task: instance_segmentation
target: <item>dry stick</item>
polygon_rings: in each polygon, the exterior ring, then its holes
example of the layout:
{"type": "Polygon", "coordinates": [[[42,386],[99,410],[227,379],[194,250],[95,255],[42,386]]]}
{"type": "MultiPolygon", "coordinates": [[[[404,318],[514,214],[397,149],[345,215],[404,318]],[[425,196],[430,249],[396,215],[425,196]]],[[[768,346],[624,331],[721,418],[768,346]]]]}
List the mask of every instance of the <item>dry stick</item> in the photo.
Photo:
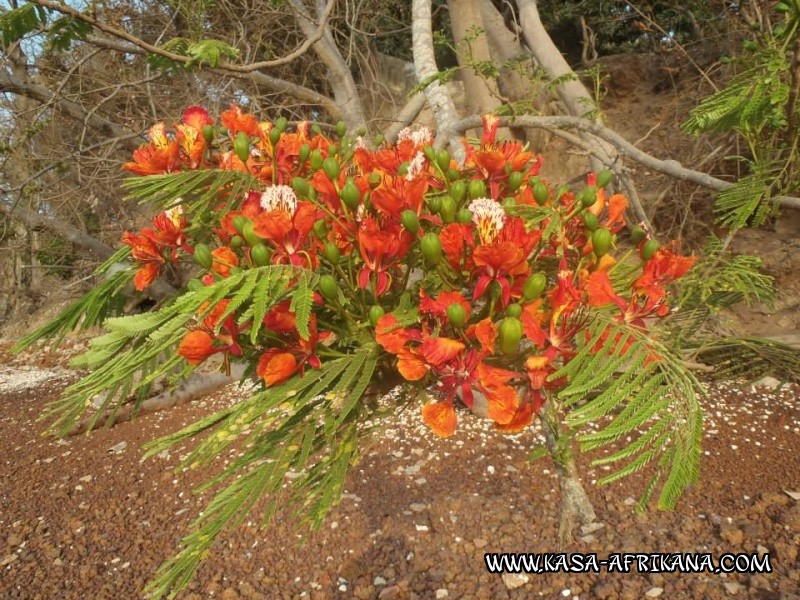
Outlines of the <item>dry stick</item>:
{"type": "MultiPolygon", "coordinates": [[[[524,115],[515,117],[501,117],[501,124],[533,128],[576,129],[589,133],[613,145],[623,154],[647,168],[683,181],[689,182],[718,191],[723,191],[732,187],[734,183],[722,180],[708,174],[684,167],[678,161],[672,160],[661,160],[637,148],[611,129],[579,117],[563,116],[537,116],[524,115]]],[[[779,196],[774,198],[782,208],[800,209],[800,198],[789,196],[779,196]]],[[[480,125],[481,119],[478,115],[461,120],[457,125],[456,130],[462,132],[480,125]]]]}
{"type": "MultiPolygon", "coordinates": [[[[137,408],[136,403],[129,403],[115,412],[113,409],[106,410],[95,422],[95,428],[110,426],[129,421],[137,416],[173,407],[210,394],[238,380],[244,372],[244,366],[237,364],[232,367],[230,376],[220,372],[212,373],[193,373],[173,390],[167,390],[141,403],[137,408]]],[[[66,435],[75,435],[87,432],[92,418],[88,417],[77,423],[66,435]]]]}
{"type": "Polygon", "coordinates": [[[395,143],[397,139],[399,132],[410,124],[417,116],[425,105],[426,99],[425,95],[421,93],[416,93],[410,98],[406,104],[397,114],[394,119],[394,123],[387,130],[385,134],[385,139],[390,143],[395,143]]]}

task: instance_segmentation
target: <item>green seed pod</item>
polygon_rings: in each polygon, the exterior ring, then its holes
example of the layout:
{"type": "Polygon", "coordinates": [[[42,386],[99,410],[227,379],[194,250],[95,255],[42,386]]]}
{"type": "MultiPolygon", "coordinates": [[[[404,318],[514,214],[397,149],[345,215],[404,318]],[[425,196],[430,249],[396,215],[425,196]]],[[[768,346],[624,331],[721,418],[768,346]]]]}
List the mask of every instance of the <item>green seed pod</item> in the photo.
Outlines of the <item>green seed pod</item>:
{"type": "Polygon", "coordinates": [[[597,191],[595,187],[588,187],[583,189],[580,193],[578,198],[583,208],[588,208],[595,204],[597,197],[597,191]]]}
{"type": "Polygon", "coordinates": [[[336,300],[338,293],[338,284],[336,280],[332,275],[327,274],[320,277],[318,284],[318,288],[323,297],[329,300],[336,300]]]}
{"type": "Polygon", "coordinates": [[[593,233],[592,238],[593,252],[597,258],[604,256],[608,251],[611,245],[612,235],[608,229],[604,228],[599,228],[593,233]]]}
{"type": "Polygon", "coordinates": [[[436,154],[436,162],[438,166],[443,172],[447,172],[450,166],[450,162],[451,158],[450,153],[445,149],[441,149],[436,154]]]}
{"type": "Polygon", "coordinates": [[[325,259],[330,263],[334,265],[338,264],[339,259],[341,254],[339,248],[335,244],[331,242],[327,242],[323,248],[322,254],[325,259]]]}
{"type": "Polygon", "coordinates": [[[237,249],[241,248],[244,244],[244,240],[241,236],[237,235],[233,235],[230,241],[230,246],[235,249],[237,249]]]}
{"type": "Polygon", "coordinates": [[[451,168],[446,171],[446,176],[447,180],[452,181],[458,180],[461,176],[461,174],[458,170],[451,168]]]}
{"type": "Polygon", "coordinates": [[[407,230],[413,234],[418,232],[419,227],[419,222],[418,218],[416,214],[413,210],[408,209],[401,212],[401,223],[407,230]]]}
{"type": "Polygon", "coordinates": [[[292,179],[292,187],[299,196],[307,197],[309,189],[309,184],[307,180],[301,177],[297,176],[292,179]]]}
{"type": "Polygon", "coordinates": [[[385,314],[385,310],[379,305],[374,305],[370,307],[368,314],[370,322],[374,328],[377,324],[378,320],[385,314]]]}
{"type": "Polygon", "coordinates": [[[646,242],[643,246],[641,251],[642,259],[646,261],[651,259],[656,253],[660,246],[658,240],[652,239],[646,242]]]}
{"type": "Polygon", "coordinates": [[[344,137],[347,131],[347,127],[345,123],[343,121],[339,121],[336,125],[336,135],[340,138],[344,137]]]}
{"type": "Polygon", "coordinates": [[[436,214],[440,211],[442,204],[441,197],[433,196],[426,198],[426,202],[431,213],[436,214]]]}
{"type": "Polygon", "coordinates": [[[205,268],[210,268],[213,261],[211,253],[209,247],[205,244],[200,243],[194,246],[194,260],[201,266],[205,268]]]}
{"type": "Polygon", "coordinates": [[[333,181],[337,180],[340,170],[340,165],[338,161],[330,156],[324,160],[322,164],[322,168],[330,180],[333,181]]]}
{"type": "Polygon", "coordinates": [[[316,135],[322,135],[322,130],[319,124],[314,122],[311,126],[311,131],[316,135]]]}
{"type": "Polygon", "coordinates": [[[455,202],[460,204],[464,198],[466,194],[466,183],[462,180],[456,180],[451,183],[449,187],[449,194],[455,201],[455,202]]]}
{"type": "Polygon", "coordinates": [[[507,307],[506,311],[506,315],[509,317],[519,318],[522,314],[523,310],[520,304],[516,303],[512,303],[507,307]]]}
{"type": "Polygon", "coordinates": [[[352,178],[347,178],[345,185],[342,188],[339,194],[340,197],[346,206],[352,210],[356,208],[360,202],[361,196],[359,189],[355,184],[352,178]]]}
{"type": "Polygon", "coordinates": [[[466,322],[466,312],[462,305],[457,302],[452,302],[447,308],[446,313],[449,321],[454,327],[461,328],[466,322]]]}
{"type": "Polygon", "coordinates": [[[506,317],[500,323],[498,329],[498,338],[501,351],[506,355],[510,355],[516,353],[523,334],[523,330],[522,325],[519,319],[514,317],[506,317]]]}
{"type": "Polygon", "coordinates": [[[321,151],[318,149],[316,149],[311,152],[310,158],[310,162],[312,169],[317,170],[321,168],[324,161],[322,155],[321,151]]]}
{"type": "Polygon", "coordinates": [[[453,223],[455,221],[457,209],[455,201],[449,196],[444,196],[441,203],[440,215],[445,224],[453,223]]]}
{"type": "Polygon", "coordinates": [[[365,126],[361,126],[356,130],[356,135],[362,137],[366,136],[367,132],[367,130],[365,126]]]}
{"type": "Polygon", "coordinates": [[[237,157],[244,163],[246,163],[250,155],[250,138],[245,132],[238,132],[234,140],[234,151],[237,157]]]}
{"type": "Polygon", "coordinates": [[[484,181],[479,179],[469,181],[468,190],[468,195],[470,199],[474,199],[484,197],[486,197],[486,186],[484,181]]]}
{"type": "Polygon", "coordinates": [[[189,291],[199,291],[205,287],[199,279],[195,278],[188,281],[186,285],[189,291]]]}
{"type": "Polygon", "coordinates": [[[261,238],[254,232],[254,226],[253,222],[248,220],[244,225],[242,229],[242,234],[245,240],[249,246],[253,246],[258,243],[261,242],[261,238]]]}
{"type": "Polygon", "coordinates": [[[285,131],[287,127],[288,123],[288,121],[286,117],[281,116],[276,120],[275,125],[275,129],[281,132],[285,131]]]}
{"type": "Polygon", "coordinates": [[[211,144],[215,136],[215,128],[211,125],[205,125],[202,129],[202,134],[206,144],[211,144]]]}
{"type": "Polygon", "coordinates": [[[555,198],[558,200],[566,193],[569,191],[569,187],[566,185],[560,185],[556,190],[555,194],[555,198]]]}
{"type": "Polygon", "coordinates": [[[637,225],[630,229],[630,239],[632,244],[637,245],[645,239],[646,233],[643,228],[637,225]]]}
{"type": "Polygon", "coordinates": [[[423,256],[429,266],[436,266],[440,261],[442,257],[442,247],[440,239],[435,233],[429,232],[423,236],[420,243],[423,256]]]}
{"type": "Polygon", "coordinates": [[[463,208],[458,211],[456,216],[456,220],[458,223],[465,224],[471,223],[473,215],[471,211],[467,208],[463,208]]]}
{"type": "Polygon", "coordinates": [[[237,215],[232,218],[232,223],[237,232],[242,233],[244,225],[250,220],[243,215],[237,215]]]}
{"type": "Polygon", "coordinates": [[[327,235],[327,228],[325,220],[322,218],[316,220],[313,226],[314,234],[320,239],[324,239],[327,235]]]}
{"type": "Polygon", "coordinates": [[[584,223],[586,228],[589,232],[593,232],[597,230],[599,226],[599,219],[594,213],[588,212],[584,216],[584,223]]]}
{"type": "Polygon", "coordinates": [[[428,160],[430,162],[435,162],[436,160],[436,151],[430,146],[426,146],[423,148],[423,152],[425,156],[428,160]]]}
{"type": "Polygon", "coordinates": [[[375,147],[379,147],[384,143],[385,139],[385,137],[381,134],[377,134],[373,139],[373,140],[375,147]]]}
{"type": "Polygon", "coordinates": [[[523,182],[524,178],[523,172],[516,171],[512,171],[508,177],[508,189],[512,192],[516,192],[521,186],[523,182]]]}
{"type": "Polygon", "coordinates": [[[598,173],[596,179],[597,187],[604,188],[608,186],[612,181],[614,177],[614,172],[610,170],[603,170],[598,173]]]}
{"type": "Polygon", "coordinates": [[[548,186],[541,181],[539,181],[534,184],[533,189],[533,193],[535,201],[538,205],[542,206],[548,202],[550,196],[548,186]]]}
{"type": "Polygon", "coordinates": [[[270,131],[269,136],[269,140],[273,147],[278,143],[282,134],[282,131],[274,127],[270,131]]]}
{"type": "Polygon", "coordinates": [[[377,171],[373,171],[368,177],[368,183],[371,189],[375,189],[381,184],[383,180],[383,176],[377,171]]]}
{"type": "Polygon", "coordinates": [[[298,157],[301,163],[303,163],[310,158],[311,150],[309,144],[303,144],[300,148],[298,157]]]}
{"type": "Polygon", "coordinates": [[[539,297],[544,291],[547,285],[547,278],[545,274],[540,272],[538,272],[531,275],[526,281],[523,288],[523,299],[529,302],[539,297]]]}
{"type": "Polygon", "coordinates": [[[258,241],[250,250],[250,256],[254,265],[259,267],[268,265],[270,261],[271,252],[264,243],[258,241]]]}

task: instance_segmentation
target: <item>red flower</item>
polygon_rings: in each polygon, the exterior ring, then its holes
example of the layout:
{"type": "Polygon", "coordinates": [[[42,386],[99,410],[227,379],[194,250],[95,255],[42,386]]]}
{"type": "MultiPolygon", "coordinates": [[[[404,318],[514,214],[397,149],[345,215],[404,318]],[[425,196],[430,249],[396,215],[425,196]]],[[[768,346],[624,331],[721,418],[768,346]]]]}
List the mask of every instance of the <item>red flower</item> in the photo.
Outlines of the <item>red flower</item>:
{"type": "Polygon", "coordinates": [[[228,277],[233,267],[238,266],[238,257],[234,251],[230,248],[225,246],[215,248],[211,253],[213,261],[211,266],[212,270],[223,277],[228,277]]]}
{"type": "Polygon", "coordinates": [[[375,294],[379,296],[384,293],[389,286],[391,281],[390,270],[401,261],[406,254],[413,239],[410,233],[395,223],[381,227],[374,219],[368,218],[361,225],[358,232],[358,244],[361,257],[365,264],[359,273],[358,282],[361,289],[369,288],[371,275],[375,275],[375,294]]]}
{"type": "Polygon", "coordinates": [[[296,198],[290,187],[281,185],[270,188],[264,193],[275,192],[278,187],[290,192],[296,204],[283,206],[262,200],[262,207],[265,202],[268,207],[254,219],[254,229],[255,233],[269,242],[274,249],[271,261],[275,264],[290,264],[307,267],[313,269],[317,264],[317,253],[312,244],[310,238],[314,223],[321,213],[317,207],[309,202],[297,202],[296,198]]]}
{"type": "Polygon", "coordinates": [[[252,137],[259,135],[260,131],[259,123],[255,116],[243,113],[241,108],[232,104],[230,109],[221,113],[221,121],[223,126],[227,128],[230,134],[231,138],[235,138],[237,133],[243,132],[252,137]]]}
{"type": "Polygon", "coordinates": [[[213,338],[207,331],[201,330],[194,330],[187,333],[182,340],[178,348],[177,353],[185,358],[191,365],[198,365],[215,353],[222,349],[213,347],[213,338]]]}
{"type": "Polygon", "coordinates": [[[441,322],[447,321],[447,310],[450,305],[454,303],[460,304],[465,312],[466,320],[469,320],[471,311],[470,305],[460,292],[450,291],[441,292],[434,300],[425,293],[424,289],[420,289],[420,296],[419,309],[423,312],[428,314],[434,317],[441,322]]]}
{"type": "Polygon", "coordinates": [[[448,437],[454,433],[457,425],[457,417],[452,402],[435,402],[429,403],[422,407],[421,413],[424,421],[431,429],[435,434],[441,437],[448,437]]]}
{"type": "Polygon", "coordinates": [[[161,268],[166,262],[156,241],[156,235],[149,229],[143,229],[138,236],[126,231],[122,237],[122,242],[132,247],[131,256],[141,264],[134,278],[134,284],[137,291],[144,291],[157,277],[161,268]]]}

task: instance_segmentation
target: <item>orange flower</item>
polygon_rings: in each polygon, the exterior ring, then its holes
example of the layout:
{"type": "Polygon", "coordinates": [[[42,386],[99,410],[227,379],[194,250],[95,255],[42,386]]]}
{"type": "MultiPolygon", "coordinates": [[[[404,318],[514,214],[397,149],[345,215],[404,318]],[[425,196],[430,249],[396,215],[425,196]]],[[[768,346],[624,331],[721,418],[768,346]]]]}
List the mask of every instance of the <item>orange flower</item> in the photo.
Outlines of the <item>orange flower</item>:
{"type": "Polygon", "coordinates": [[[471,306],[459,291],[446,291],[442,292],[434,299],[430,297],[425,293],[424,289],[420,289],[420,295],[419,310],[443,321],[447,319],[447,310],[450,305],[454,303],[461,305],[465,312],[467,321],[470,317],[471,306]]]}
{"type": "Polygon", "coordinates": [[[232,249],[226,246],[216,247],[211,253],[213,261],[212,264],[212,270],[223,277],[228,277],[230,274],[231,268],[238,265],[238,257],[232,249]]]}
{"type": "Polygon", "coordinates": [[[278,349],[271,349],[261,355],[256,370],[257,375],[262,378],[268,387],[286,380],[296,373],[298,369],[298,365],[295,356],[291,353],[287,352],[283,352],[278,349]]]}
{"type": "Polygon", "coordinates": [[[487,317],[476,324],[471,326],[467,330],[467,337],[470,338],[474,337],[479,341],[482,351],[489,354],[493,352],[497,336],[497,326],[492,322],[491,318],[487,317]]]}
{"type": "Polygon", "coordinates": [[[595,307],[599,307],[614,303],[618,305],[621,311],[625,312],[626,303],[624,299],[616,294],[611,284],[610,277],[606,271],[595,271],[588,276],[585,286],[588,296],[588,305],[595,307]]]}
{"type": "Polygon", "coordinates": [[[230,109],[221,113],[221,121],[223,126],[227,128],[230,134],[231,138],[235,137],[237,133],[243,132],[252,137],[259,135],[260,131],[259,123],[255,116],[243,113],[242,109],[236,105],[231,105],[230,109]]]}
{"type": "Polygon", "coordinates": [[[421,413],[424,421],[431,429],[435,434],[441,437],[449,437],[454,433],[457,425],[457,417],[452,403],[448,402],[434,402],[429,403],[422,407],[421,413]]]}
{"type": "Polygon", "coordinates": [[[439,366],[453,359],[465,349],[465,345],[460,341],[443,337],[431,337],[424,340],[420,347],[420,352],[428,364],[435,366],[439,366]]]}
{"type": "Polygon", "coordinates": [[[159,273],[161,268],[166,262],[155,239],[155,233],[151,230],[146,228],[141,231],[139,235],[135,235],[129,232],[125,232],[122,237],[122,242],[132,247],[131,254],[141,265],[134,278],[134,284],[137,291],[143,291],[155,280],[159,273]]]}
{"type": "Polygon", "coordinates": [[[397,368],[401,375],[408,381],[417,381],[423,378],[429,371],[430,367],[417,349],[402,348],[397,354],[398,359],[397,368]]]}
{"type": "Polygon", "coordinates": [[[532,402],[525,402],[520,404],[509,422],[503,424],[499,423],[496,423],[496,428],[507,433],[516,433],[522,431],[529,426],[532,421],[535,407],[532,402]]]}
{"type": "Polygon", "coordinates": [[[133,162],[128,162],[123,165],[123,169],[138,175],[146,175],[167,173],[171,172],[178,166],[179,160],[180,147],[178,141],[170,141],[167,137],[164,122],[154,125],[149,132],[150,144],[138,147],[133,153],[133,162]]]}
{"type": "Polygon", "coordinates": [[[195,365],[199,364],[215,353],[221,350],[213,347],[213,338],[209,333],[203,330],[194,330],[188,332],[184,337],[178,347],[177,353],[185,358],[190,364],[195,365]]]}
{"type": "Polygon", "coordinates": [[[488,416],[497,423],[502,424],[509,423],[513,418],[519,403],[515,389],[507,383],[517,377],[517,373],[496,367],[491,366],[482,362],[477,365],[478,389],[486,396],[488,404],[488,416]]]}
{"type": "Polygon", "coordinates": [[[511,286],[508,277],[522,277],[530,271],[530,267],[527,261],[527,257],[518,245],[510,241],[481,245],[474,250],[473,257],[479,276],[476,283],[473,297],[476,299],[482,296],[491,281],[496,281],[500,284],[502,304],[506,305],[510,302],[511,286]]]}

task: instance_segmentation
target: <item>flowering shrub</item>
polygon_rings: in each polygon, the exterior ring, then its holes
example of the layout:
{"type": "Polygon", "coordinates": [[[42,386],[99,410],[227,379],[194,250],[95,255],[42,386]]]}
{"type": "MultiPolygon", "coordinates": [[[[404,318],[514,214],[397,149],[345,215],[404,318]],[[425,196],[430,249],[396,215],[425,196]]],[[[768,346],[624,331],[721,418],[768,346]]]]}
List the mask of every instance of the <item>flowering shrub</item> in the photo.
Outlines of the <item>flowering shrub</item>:
{"type": "MultiPolygon", "coordinates": [[[[162,123],[150,129],[150,144],[138,149],[125,169],[140,176],[198,170],[224,170],[250,173],[259,185],[236,195],[223,185],[214,194],[214,210],[197,218],[178,200],[142,231],[122,236],[138,266],[134,281],[138,290],[145,290],[167,265],[193,259],[200,269],[188,289],[199,289],[248,270],[275,264],[298,267],[295,283],[302,273],[313,273],[313,291],[305,301],[289,297],[271,307],[254,327],[253,311],[241,310],[226,298],[205,306],[184,334],[176,352],[193,366],[219,353],[227,366],[233,357],[247,361],[268,388],[319,369],[327,358],[340,356],[373,339],[383,351],[379,360],[428,392],[431,400],[420,408],[423,419],[437,436],[453,435],[457,425],[456,401],[472,409],[478,398],[499,429],[515,432],[526,428],[548,400],[570,383],[563,371],[582,346],[591,341],[597,351],[624,355],[634,337],[607,344],[611,329],[591,332],[595,313],[602,313],[645,333],[649,322],[669,313],[668,287],[690,269],[695,259],[679,255],[672,245],[659,247],[640,226],[628,230],[631,246],[623,259],[615,258],[625,225],[626,197],[607,192],[612,173],[590,174],[580,192],[554,187],[538,175],[542,159],[516,141],[497,141],[497,118],[486,116],[479,144],[465,144],[468,159],[461,167],[443,150],[435,151],[430,130],[402,131],[397,142],[370,149],[361,138],[331,137],[303,122],[291,133],[285,121],[262,122],[234,107],[221,114],[221,130],[201,107],[188,108],[170,136],[162,123]]],[[[661,360],[654,349],[646,361],[661,360]]]]}

